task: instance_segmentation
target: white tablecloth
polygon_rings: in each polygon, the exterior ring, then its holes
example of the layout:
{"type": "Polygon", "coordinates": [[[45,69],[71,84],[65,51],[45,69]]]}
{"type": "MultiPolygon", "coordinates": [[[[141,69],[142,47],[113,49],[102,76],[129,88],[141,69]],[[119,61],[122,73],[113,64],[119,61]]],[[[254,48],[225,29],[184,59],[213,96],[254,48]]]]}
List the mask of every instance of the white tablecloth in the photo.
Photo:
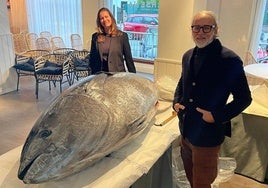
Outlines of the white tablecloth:
{"type": "MultiPolygon", "coordinates": [[[[25,187],[30,188],[34,187],[45,188],[49,187],[51,188],[62,187],[66,188],[83,187],[91,187],[98,188],[111,187],[126,188],[131,186],[138,178],[147,173],[154,164],[170,146],[171,143],[179,136],[178,125],[178,118],[176,117],[164,126],[160,127],[153,125],[146,130],[137,138],[130,143],[119,150],[112,153],[109,157],[105,157],[94,165],[79,173],[56,182],[49,182],[41,184],[35,184],[27,185],[17,178],[17,173],[19,165],[19,161],[22,145],[0,156],[0,188],[18,188],[25,187]]],[[[161,122],[172,114],[171,102],[166,102],[160,101],[159,106],[159,113],[156,117],[156,122],[161,122]]]]}
{"type": "Polygon", "coordinates": [[[252,102],[249,107],[247,107],[244,111],[244,113],[251,114],[259,116],[268,117],[268,81],[260,85],[256,86],[255,87],[255,88],[251,90],[252,100],[253,98],[252,102]]]}
{"type": "Polygon", "coordinates": [[[251,75],[261,78],[266,79],[268,80],[268,63],[258,63],[254,64],[246,65],[244,68],[245,72],[251,75]]]}
{"type": "MultiPolygon", "coordinates": [[[[262,79],[265,81],[256,82],[256,85],[251,85],[251,93],[253,99],[251,105],[244,110],[243,113],[238,116],[232,120],[232,138],[226,138],[221,148],[221,152],[222,156],[234,157],[237,161],[237,165],[236,172],[262,182],[267,178],[268,170],[267,172],[268,166],[268,80],[264,80],[262,77],[257,79],[262,79]]],[[[265,65],[268,71],[268,64],[255,64],[257,65],[265,65]]],[[[244,67],[255,67],[254,64],[244,67]]]]}

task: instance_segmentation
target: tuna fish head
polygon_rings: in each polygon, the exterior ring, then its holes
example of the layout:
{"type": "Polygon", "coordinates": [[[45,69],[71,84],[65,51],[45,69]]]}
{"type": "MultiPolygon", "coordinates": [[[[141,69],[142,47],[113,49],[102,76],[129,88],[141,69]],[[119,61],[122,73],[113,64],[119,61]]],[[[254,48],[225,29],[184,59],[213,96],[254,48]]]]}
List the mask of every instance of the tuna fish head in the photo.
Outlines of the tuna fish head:
{"type": "Polygon", "coordinates": [[[153,123],[156,110],[156,105],[158,97],[157,90],[154,83],[147,79],[143,78],[131,73],[116,73],[111,75],[103,74],[92,76],[67,90],[53,102],[45,112],[39,117],[28,136],[24,145],[21,155],[18,177],[25,183],[40,183],[48,181],[61,179],[65,177],[80,171],[91,165],[108,154],[118,149],[129,142],[136,137],[147,127],[153,123]]]}

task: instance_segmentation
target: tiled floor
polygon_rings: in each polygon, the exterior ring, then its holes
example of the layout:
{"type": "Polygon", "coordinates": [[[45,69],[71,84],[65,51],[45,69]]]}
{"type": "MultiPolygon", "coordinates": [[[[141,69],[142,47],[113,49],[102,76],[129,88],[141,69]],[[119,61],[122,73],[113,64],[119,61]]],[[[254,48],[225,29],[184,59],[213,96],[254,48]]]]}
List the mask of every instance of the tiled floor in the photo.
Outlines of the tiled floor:
{"type": "MultiPolygon", "coordinates": [[[[1,140],[0,145],[0,155],[1,155],[18,146],[24,144],[26,138],[29,132],[39,115],[49,104],[53,99],[59,95],[59,91],[58,87],[54,88],[49,92],[47,83],[40,84],[39,99],[37,100],[34,93],[35,87],[35,81],[33,77],[25,77],[21,79],[20,90],[11,92],[7,94],[0,95],[0,129],[1,127],[0,136],[1,140]]],[[[231,180],[225,183],[220,185],[220,188],[268,188],[268,185],[261,184],[253,180],[251,180],[242,176],[235,175],[231,180]]],[[[143,76],[153,79],[152,75],[146,74],[140,74],[143,76]]],[[[69,85],[64,85],[63,88],[66,89],[69,85]]]]}
{"type": "Polygon", "coordinates": [[[47,83],[42,83],[40,89],[39,94],[39,100],[36,100],[34,90],[35,92],[35,81],[33,77],[22,77],[19,91],[14,91],[0,96],[0,125],[1,129],[0,136],[1,140],[0,145],[0,155],[14,148],[15,147],[23,144],[33,124],[39,115],[59,93],[58,88],[52,88],[51,92],[49,92],[47,83]]]}

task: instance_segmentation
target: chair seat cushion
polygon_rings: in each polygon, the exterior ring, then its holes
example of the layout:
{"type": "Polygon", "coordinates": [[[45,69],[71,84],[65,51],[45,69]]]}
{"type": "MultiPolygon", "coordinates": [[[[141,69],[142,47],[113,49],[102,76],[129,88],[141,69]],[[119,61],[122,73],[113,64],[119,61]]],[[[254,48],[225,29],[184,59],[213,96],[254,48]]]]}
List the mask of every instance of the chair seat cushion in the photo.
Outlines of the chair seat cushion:
{"type": "Polygon", "coordinates": [[[52,75],[61,75],[62,73],[62,67],[48,66],[46,67],[45,67],[37,71],[36,70],[36,74],[44,74],[49,75],[47,74],[52,75]]]}
{"type": "Polygon", "coordinates": [[[77,71],[89,71],[91,69],[88,67],[78,66],[74,69],[77,71]]]}
{"type": "Polygon", "coordinates": [[[60,67],[63,66],[54,62],[52,62],[47,60],[44,65],[44,67],[60,67]]]}
{"type": "Polygon", "coordinates": [[[33,66],[34,66],[34,61],[35,61],[32,57],[30,58],[29,59],[27,62],[29,64],[33,66]]]}
{"type": "Polygon", "coordinates": [[[89,67],[89,63],[88,59],[81,59],[74,57],[73,60],[74,65],[75,69],[77,67],[84,67],[88,68],[89,67]]]}
{"type": "Polygon", "coordinates": [[[21,64],[17,64],[13,66],[15,69],[21,70],[25,71],[34,72],[34,66],[31,65],[27,63],[23,63],[21,64]]]}
{"type": "Polygon", "coordinates": [[[13,67],[16,69],[25,71],[34,72],[35,68],[34,70],[34,60],[31,58],[30,57],[28,61],[25,61],[22,63],[15,64],[13,67]]]}

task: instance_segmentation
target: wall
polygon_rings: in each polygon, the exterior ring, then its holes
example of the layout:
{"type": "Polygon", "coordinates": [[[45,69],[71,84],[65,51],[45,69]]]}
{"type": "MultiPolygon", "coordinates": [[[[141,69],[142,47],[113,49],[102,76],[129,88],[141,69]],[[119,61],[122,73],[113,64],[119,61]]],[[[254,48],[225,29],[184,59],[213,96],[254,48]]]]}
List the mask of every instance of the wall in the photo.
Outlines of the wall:
{"type": "Polygon", "coordinates": [[[13,43],[9,27],[9,21],[7,9],[6,5],[6,1],[1,0],[0,3],[0,55],[0,94],[3,94],[12,91],[16,89],[16,84],[17,76],[15,70],[11,67],[14,63],[14,56],[13,43]]]}
{"type": "Polygon", "coordinates": [[[178,79],[180,75],[181,68],[181,64],[180,64],[183,53],[188,49],[194,45],[191,39],[190,25],[194,9],[194,0],[189,0],[185,1],[169,0],[164,1],[159,1],[159,23],[158,56],[155,61],[154,72],[155,78],[156,80],[163,76],[168,76],[174,79],[178,79]]]}
{"type": "Polygon", "coordinates": [[[83,22],[82,20],[83,26],[83,43],[85,48],[88,49],[90,48],[91,41],[91,37],[94,32],[96,32],[96,18],[98,10],[102,7],[106,7],[109,6],[105,1],[105,0],[92,1],[86,0],[81,0],[82,2],[82,12],[83,22]]]}
{"type": "Polygon", "coordinates": [[[28,27],[27,14],[25,1],[27,0],[10,0],[11,7],[8,12],[10,13],[10,17],[9,19],[11,32],[14,33],[26,32],[28,31],[28,27]]]}
{"type": "Polygon", "coordinates": [[[94,1],[82,0],[82,12],[83,22],[82,20],[83,26],[83,43],[85,48],[88,49],[90,48],[91,36],[95,31],[96,33],[96,18],[97,12],[99,8],[99,4],[98,1],[94,1]]]}
{"type": "MultiPolygon", "coordinates": [[[[222,43],[233,50],[242,58],[244,58],[246,52],[248,47],[249,42],[249,29],[251,17],[252,8],[253,6],[252,5],[254,1],[250,0],[220,0],[222,1],[218,1],[218,7],[219,7],[217,11],[219,26],[220,24],[220,33],[219,33],[222,43]]],[[[214,0],[209,0],[212,1],[216,1],[214,0]]]]}

